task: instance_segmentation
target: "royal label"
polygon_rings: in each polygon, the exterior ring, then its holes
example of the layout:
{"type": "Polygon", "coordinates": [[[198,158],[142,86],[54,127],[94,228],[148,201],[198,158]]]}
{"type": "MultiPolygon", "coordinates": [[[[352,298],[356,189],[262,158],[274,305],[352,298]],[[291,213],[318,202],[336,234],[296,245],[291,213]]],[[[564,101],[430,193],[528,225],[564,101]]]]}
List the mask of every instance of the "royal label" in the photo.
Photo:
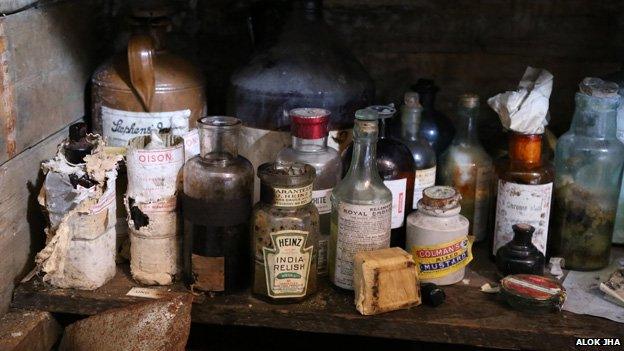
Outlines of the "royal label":
{"type": "Polygon", "coordinates": [[[514,234],[512,228],[513,224],[524,223],[529,224],[536,228],[532,238],[533,243],[542,253],[546,254],[546,249],[552,190],[553,184],[551,183],[540,185],[527,185],[508,182],[503,180],[499,180],[498,185],[498,197],[497,202],[494,235],[493,254],[495,255],[499,248],[512,240],[514,234]]]}
{"type": "Polygon", "coordinates": [[[333,282],[338,286],[345,289],[353,289],[353,261],[355,254],[359,251],[370,251],[383,248],[388,248],[390,244],[391,216],[392,206],[391,201],[386,203],[371,205],[356,205],[345,203],[340,203],[339,208],[337,228],[338,232],[336,247],[336,254],[334,276],[333,282]]]}
{"type": "Polygon", "coordinates": [[[314,190],[312,194],[312,202],[316,207],[320,215],[327,214],[331,212],[331,203],[330,199],[332,191],[332,188],[328,188],[330,189],[314,190]]]}
{"type": "Polygon", "coordinates": [[[415,175],[414,193],[413,200],[412,208],[417,210],[417,204],[419,200],[423,197],[423,191],[424,189],[435,185],[436,171],[436,166],[428,169],[416,170],[415,175]]]}
{"type": "Polygon", "coordinates": [[[390,189],[392,196],[392,211],[391,228],[393,229],[402,227],[404,223],[405,215],[406,188],[407,182],[407,178],[395,180],[388,180],[384,181],[384,185],[390,189]]]}
{"type": "Polygon", "coordinates": [[[472,259],[471,246],[470,240],[465,236],[449,242],[436,245],[422,246],[412,245],[409,249],[420,269],[419,278],[424,279],[440,278],[464,268],[472,259]]]}
{"type": "Polygon", "coordinates": [[[312,201],[312,190],[313,184],[308,185],[300,188],[274,188],[273,191],[274,195],[273,202],[275,206],[286,207],[296,207],[306,205],[312,201]]]}
{"type": "Polygon", "coordinates": [[[308,232],[296,230],[286,230],[275,232],[270,234],[273,248],[264,247],[263,250],[267,291],[268,296],[275,298],[292,298],[305,296],[307,290],[309,273],[313,255],[313,246],[306,247],[308,232]]]}
{"type": "Polygon", "coordinates": [[[148,135],[153,131],[157,132],[168,127],[172,134],[181,136],[185,134],[189,131],[189,120],[191,113],[190,109],[167,112],[134,112],[119,110],[103,106],[101,110],[103,129],[103,136],[106,140],[108,146],[112,146],[125,147],[129,140],[137,136],[148,135]]]}

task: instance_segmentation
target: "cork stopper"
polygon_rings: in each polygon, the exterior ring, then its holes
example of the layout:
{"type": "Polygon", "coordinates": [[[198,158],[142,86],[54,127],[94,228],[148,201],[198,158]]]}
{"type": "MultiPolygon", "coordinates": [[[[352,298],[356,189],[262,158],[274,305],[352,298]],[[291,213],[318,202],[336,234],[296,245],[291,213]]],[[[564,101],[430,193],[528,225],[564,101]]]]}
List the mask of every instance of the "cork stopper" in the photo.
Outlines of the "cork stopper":
{"type": "Polygon", "coordinates": [[[602,98],[612,98],[617,97],[619,87],[616,83],[603,80],[599,78],[589,77],[585,77],[579,85],[580,92],[593,97],[602,98]]]}
{"type": "Polygon", "coordinates": [[[406,92],[404,95],[404,103],[408,108],[412,108],[414,109],[418,108],[422,108],[422,105],[420,103],[419,98],[419,94],[415,92],[406,92]]]}
{"type": "Polygon", "coordinates": [[[478,107],[479,103],[479,97],[477,94],[471,93],[464,93],[466,94],[461,94],[459,97],[459,105],[463,107],[468,109],[472,109],[478,107]]]}
{"type": "Polygon", "coordinates": [[[459,202],[461,199],[461,195],[455,188],[447,186],[432,186],[424,189],[423,194],[423,198],[420,200],[424,206],[435,210],[447,210],[455,208],[459,206],[459,202]]]}

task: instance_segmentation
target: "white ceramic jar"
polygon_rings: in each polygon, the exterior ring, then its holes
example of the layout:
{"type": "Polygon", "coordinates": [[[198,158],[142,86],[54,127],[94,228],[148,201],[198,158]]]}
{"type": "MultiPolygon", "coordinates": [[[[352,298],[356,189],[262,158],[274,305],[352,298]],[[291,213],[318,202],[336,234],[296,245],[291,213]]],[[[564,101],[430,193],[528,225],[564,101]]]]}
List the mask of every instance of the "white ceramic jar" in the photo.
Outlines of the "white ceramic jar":
{"type": "Polygon", "coordinates": [[[441,285],[448,285],[456,283],[464,278],[466,265],[472,260],[471,245],[468,235],[469,221],[464,216],[460,215],[460,204],[461,196],[455,188],[446,186],[435,186],[424,189],[423,197],[418,203],[418,210],[410,214],[407,218],[406,250],[412,254],[420,269],[419,281],[424,282],[429,282],[441,285]]]}

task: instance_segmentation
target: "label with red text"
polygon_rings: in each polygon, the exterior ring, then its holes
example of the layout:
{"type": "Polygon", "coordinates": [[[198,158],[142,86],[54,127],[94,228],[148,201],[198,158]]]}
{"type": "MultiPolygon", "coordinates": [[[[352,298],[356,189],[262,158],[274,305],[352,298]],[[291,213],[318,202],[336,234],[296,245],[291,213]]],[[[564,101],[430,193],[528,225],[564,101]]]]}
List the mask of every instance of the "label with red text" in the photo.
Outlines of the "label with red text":
{"type": "Polygon", "coordinates": [[[392,180],[388,180],[384,181],[384,185],[391,191],[392,195],[392,213],[391,228],[393,229],[402,227],[404,223],[405,215],[406,189],[407,183],[407,178],[392,180]]]}
{"type": "Polygon", "coordinates": [[[435,245],[420,246],[414,245],[409,248],[412,255],[420,270],[419,278],[426,279],[437,278],[445,276],[465,267],[472,259],[471,246],[472,245],[468,237],[465,236],[449,242],[435,245]]]}

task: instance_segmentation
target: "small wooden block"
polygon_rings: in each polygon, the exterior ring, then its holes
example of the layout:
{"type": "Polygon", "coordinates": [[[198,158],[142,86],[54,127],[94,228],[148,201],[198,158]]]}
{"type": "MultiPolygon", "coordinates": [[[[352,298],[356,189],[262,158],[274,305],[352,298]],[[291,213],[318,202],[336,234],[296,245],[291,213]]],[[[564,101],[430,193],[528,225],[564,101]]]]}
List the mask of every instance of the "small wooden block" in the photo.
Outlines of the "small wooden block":
{"type": "Polygon", "coordinates": [[[412,256],[401,248],[395,247],[381,250],[357,252],[354,261],[354,283],[356,308],[362,315],[372,315],[419,305],[421,301],[417,267],[412,256]]]}

